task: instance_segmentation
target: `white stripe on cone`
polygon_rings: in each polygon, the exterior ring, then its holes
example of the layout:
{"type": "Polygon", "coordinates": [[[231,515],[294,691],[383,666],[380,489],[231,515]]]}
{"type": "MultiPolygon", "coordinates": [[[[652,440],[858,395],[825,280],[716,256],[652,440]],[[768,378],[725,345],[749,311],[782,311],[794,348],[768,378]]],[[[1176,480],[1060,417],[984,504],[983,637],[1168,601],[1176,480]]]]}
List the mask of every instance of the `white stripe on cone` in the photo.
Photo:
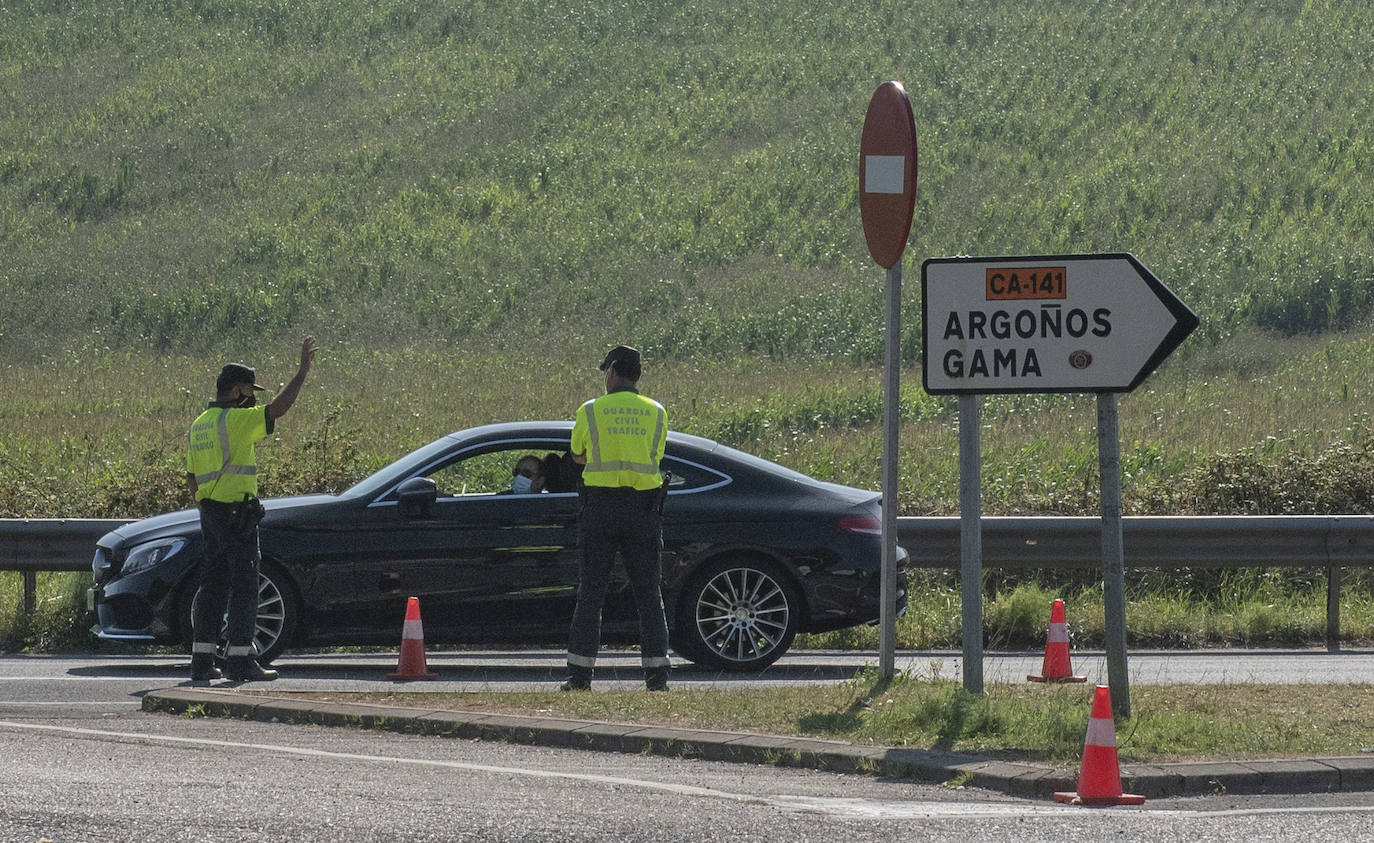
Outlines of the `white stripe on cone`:
{"type": "Polygon", "coordinates": [[[1085,738],[1085,746],[1112,747],[1116,746],[1113,720],[1098,718],[1090,718],[1085,738]]]}

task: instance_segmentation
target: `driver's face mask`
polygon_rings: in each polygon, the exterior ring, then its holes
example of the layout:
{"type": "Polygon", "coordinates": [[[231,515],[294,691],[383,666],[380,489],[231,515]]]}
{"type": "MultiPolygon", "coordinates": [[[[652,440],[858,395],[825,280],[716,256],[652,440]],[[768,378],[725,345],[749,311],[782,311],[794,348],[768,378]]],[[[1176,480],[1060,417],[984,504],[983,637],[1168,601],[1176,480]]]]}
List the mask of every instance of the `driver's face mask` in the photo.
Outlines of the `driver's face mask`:
{"type": "Polygon", "coordinates": [[[532,489],[532,478],[520,474],[514,476],[512,484],[512,491],[516,494],[530,494],[532,489]]]}

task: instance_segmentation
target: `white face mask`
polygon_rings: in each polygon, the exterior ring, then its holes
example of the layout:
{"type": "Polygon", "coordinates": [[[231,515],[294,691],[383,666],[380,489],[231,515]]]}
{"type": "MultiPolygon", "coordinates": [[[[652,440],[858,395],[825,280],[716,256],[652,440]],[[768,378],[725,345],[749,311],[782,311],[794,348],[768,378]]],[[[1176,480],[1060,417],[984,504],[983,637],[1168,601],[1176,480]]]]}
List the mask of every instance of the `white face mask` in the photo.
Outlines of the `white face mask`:
{"type": "Polygon", "coordinates": [[[512,491],[516,494],[531,494],[532,479],[518,474],[514,476],[512,484],[512,491]]]}

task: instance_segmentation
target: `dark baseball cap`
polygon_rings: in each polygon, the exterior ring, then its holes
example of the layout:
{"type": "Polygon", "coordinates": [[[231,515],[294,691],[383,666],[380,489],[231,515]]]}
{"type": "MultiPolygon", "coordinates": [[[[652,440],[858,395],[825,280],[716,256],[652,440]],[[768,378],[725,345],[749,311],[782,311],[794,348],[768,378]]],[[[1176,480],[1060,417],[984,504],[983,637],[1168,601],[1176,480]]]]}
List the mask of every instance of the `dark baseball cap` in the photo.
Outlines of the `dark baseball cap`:
{"type": "Polygon", "coordinates": [[[602,372],[614,365],[618,373],[627,377],[637,377],[641,366],[641,359],[640,352],[633,347],[618,345],[608,352],[599,367],[602,372]]]}
{"type": "Polygon", "coordinates": [[[216,387],[218,392],[225,392],[237,385],[243,383],[251,384],[254,390],[263,390],[264,388],[256,383],[255,376],[255,370],[251,367],[236,363],[229,363],[224,366],[217,378],[216,387]]]}

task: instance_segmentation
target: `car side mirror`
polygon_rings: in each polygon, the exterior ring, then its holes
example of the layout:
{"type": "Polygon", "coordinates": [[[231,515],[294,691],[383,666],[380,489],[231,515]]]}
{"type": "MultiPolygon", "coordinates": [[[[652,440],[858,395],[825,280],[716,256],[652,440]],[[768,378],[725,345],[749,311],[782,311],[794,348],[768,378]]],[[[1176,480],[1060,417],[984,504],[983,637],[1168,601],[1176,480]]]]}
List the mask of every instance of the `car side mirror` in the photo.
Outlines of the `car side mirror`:
{"type": "Polygon", "coordinates": [[[406,480],[398,487],[397,496],[402,515],[409,518],[428,518],[432,516],[432,510],[437,497],[437,488],[434,480],[427,477],[417,477],[406,480]]]}

